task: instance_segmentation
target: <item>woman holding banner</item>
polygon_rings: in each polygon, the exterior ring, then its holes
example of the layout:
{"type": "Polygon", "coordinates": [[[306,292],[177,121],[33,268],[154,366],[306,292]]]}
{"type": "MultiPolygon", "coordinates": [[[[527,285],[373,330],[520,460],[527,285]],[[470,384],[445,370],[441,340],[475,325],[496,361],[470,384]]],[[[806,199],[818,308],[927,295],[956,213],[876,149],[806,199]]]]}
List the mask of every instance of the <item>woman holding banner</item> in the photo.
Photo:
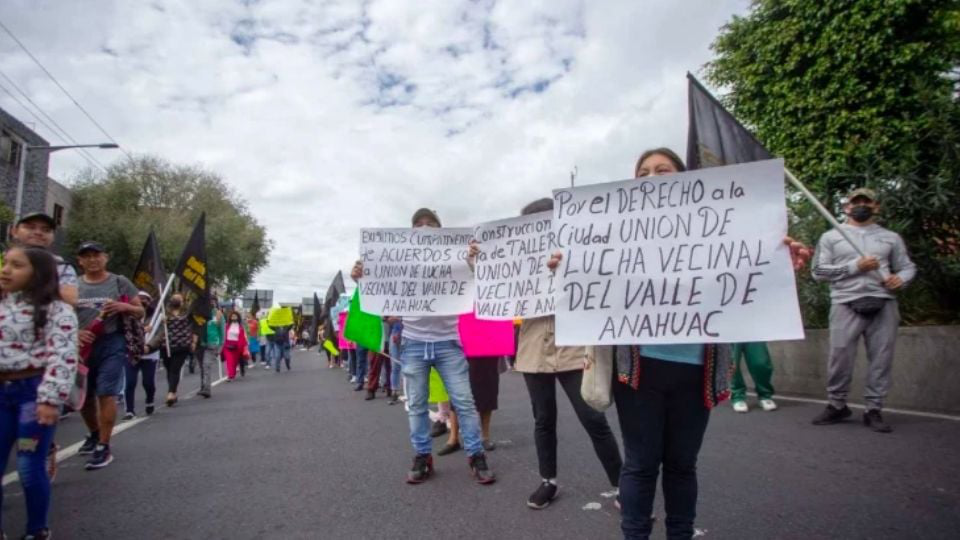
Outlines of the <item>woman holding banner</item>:
{"type": "MultiPolygon", "coordinates": [[[[611,353],[614,364],[613,398],[616,404],[624,443],[624,461],[620,478],[621,526],[625,539],[649,539],[654,521],[652,514],[658,476],[663,468],[662,483],[667,514],[665,522],[668,538],[693,538],[698,489],[696,463],[712,408],[729,397],[729,379],[731,368],[731,347],[727,344],[667,344],[596,347],[598,356],[611,353]]],[[[635,178],[672,174],[686,170],[682,160],[668,148],[656,148],[643,153],[635,165],[635,178]]],[[[802,267],[809,258],[809,249],[787,237],[795,270],[802,267]]],[[[558,251],[547,265],[555,269],[563,256],[558,251]]]]}
{"type": "MultiPolygon", "coordinates": [[[[543,509],[549,506],[558,493],[557,475],[557,410],[556,387],[558,383],[568,398],[581,424],[591,439],[594,449],[612,487],[617,490],[622,464],[619,446],[604,414],[590,407],[584,400],[580,391],[586,354],[584,347],[557,347],[554,341],[555,321],[553,316],[526,319],[519,327],[514,369],[523,374],[530,398],[535,422],[534,433],[541,483],[528,499],[526,504],[533,509],[543,509]]],[[[545,198],[532,202],[522,209],[521,216],[553,210],[553,199],[545,198]]],[[[475,257],[478,251],[475,244],[471,244],[471,256],[475,257]]]]}

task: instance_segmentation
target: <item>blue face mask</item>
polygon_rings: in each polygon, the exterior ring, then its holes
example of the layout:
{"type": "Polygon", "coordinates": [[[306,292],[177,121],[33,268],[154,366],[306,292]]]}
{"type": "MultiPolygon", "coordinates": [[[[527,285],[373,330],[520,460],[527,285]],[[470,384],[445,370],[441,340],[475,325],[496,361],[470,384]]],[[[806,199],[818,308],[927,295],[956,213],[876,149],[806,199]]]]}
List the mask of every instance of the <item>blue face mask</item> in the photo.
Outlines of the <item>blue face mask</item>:
{"type": "Polygon", "coordinates": [[[857,205],[851,209],[849,214],[852,219],[858,222],[862,223],[867,221],[873,217],[874,213],[873,209],[871,207],[863,205],[857,205]]]}

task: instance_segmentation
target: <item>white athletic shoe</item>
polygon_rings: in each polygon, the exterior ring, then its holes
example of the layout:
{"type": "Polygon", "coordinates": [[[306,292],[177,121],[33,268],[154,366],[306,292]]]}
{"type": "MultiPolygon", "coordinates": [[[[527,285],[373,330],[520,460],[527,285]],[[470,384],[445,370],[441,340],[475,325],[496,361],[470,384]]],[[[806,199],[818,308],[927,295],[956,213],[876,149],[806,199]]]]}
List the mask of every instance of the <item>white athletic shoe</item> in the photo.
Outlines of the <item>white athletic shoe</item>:
{"type": "Polygon", "coordinates": [[[777,410],[778,408],[777,404],[771,399],[760,399],[760,403],[764,411],[768,412],[777,410]]]}
{"type": "Polygon", "coordinates": [[[744,401],[733,401],[732,406],[733,410],[738,413],[745,413],[749,412],[748,404],[744,401]]]}

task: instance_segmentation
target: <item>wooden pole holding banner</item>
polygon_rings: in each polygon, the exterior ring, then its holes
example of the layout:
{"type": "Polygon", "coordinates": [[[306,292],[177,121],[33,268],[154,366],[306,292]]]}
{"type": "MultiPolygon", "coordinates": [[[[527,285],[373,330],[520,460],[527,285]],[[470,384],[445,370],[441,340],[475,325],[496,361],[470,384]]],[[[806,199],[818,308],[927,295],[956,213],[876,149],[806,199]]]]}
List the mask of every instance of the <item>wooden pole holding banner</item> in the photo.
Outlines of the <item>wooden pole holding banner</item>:
{"type": "Polygon", "coordinates": [[[156,310],[150,324],[151,328],[155,328],[158,320],[163,312],[162,308],[167,295],[171,289],[175,275],[171,274],[169,277],[167,282],[161,291],[160,297],[157,301],[160,308],[156,310]]]}
{"type": "MultiPolygon", "coordinates": [[[[848,242],[861,257],[866,257],[867,255],[848,232],[842,228],[839,222],[806,187],[803,183],[799,181],[793,173],[788,169],[784,168],[785,175],[791,185],[800,191],[804,196],[814,207],[831,225],[848,242]]],[[[889,276],[883,269],[876,271],[884,282],[889,276]]]]}

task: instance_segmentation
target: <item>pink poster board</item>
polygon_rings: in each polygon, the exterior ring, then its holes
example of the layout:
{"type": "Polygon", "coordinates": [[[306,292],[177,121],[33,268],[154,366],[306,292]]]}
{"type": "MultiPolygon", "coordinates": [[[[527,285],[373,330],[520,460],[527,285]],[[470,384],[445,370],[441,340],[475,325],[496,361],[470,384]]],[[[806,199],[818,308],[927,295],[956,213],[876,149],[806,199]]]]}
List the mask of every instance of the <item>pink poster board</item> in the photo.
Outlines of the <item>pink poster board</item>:
{"type": "Polygon", "coordinates": [[[477,319],[473,313],[469,313],[459,316],[459,332],[465,355],[468,358],[511,355],[515,353],[516,346],[513,321],[490,321],[477,319]]]}
{"type": "Polygon", "coordinates": [[[353,342],[349,341],[344,338],[343,333],[346,325],[346,321],[348,313],[346,310],[339,313],[338,320],[339,327],[338,332],[338,348],[341,350],[355,350],[356,346],[353,342]]]}

